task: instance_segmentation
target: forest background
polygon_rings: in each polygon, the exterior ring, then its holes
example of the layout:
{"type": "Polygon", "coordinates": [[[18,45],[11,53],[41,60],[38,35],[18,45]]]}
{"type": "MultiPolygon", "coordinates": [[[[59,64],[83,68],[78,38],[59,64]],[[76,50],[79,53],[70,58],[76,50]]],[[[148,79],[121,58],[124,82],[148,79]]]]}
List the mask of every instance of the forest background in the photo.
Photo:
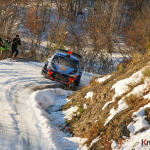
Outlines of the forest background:
{"type": "Polygon", "coordinates": [[[1,0],[0,7],[0,37],[4,39],[9,36],[12,40],[16,33],[20,35],[22,41],[22,45],[20,48],[20,57],[26,57],[35,60],[45,61],[48,56],[53,54],[57,49],[62,48],[77,52],[83,56],[82,66],[83,64],[85,71],[101,74],[105,74],[115,70],[117,68],[113,63],[117,60],[113,56],[114,53],[122,54],[123,57],[133,57],[136,51],[137,53],[144,54],[150,46],[150,0],[1,0]],[[42,42],[47,41],[47,47],[43,46],[42,42]]]}

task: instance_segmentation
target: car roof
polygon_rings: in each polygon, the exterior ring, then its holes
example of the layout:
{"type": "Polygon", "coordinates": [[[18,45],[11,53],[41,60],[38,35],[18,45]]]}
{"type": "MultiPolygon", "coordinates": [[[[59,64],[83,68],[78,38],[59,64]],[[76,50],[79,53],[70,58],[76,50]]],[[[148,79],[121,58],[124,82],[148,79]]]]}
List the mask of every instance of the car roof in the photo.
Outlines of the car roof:
{"type": "Polygon", "coordinates": [[[82,59],[82,56],[74,52],[63,49],[60,49],[57,51],[65,53],[70,54],[73,56],[78,57],[76,58],[82,59]]]}
{"type": "Polygon", "coordinates": [[[66,53],[60,52],[59,51],[56,55],[66,56],[69,55],[71,59],[73,59],[77,61],[79,61],[79,58],[76,57],[72,55],[66,53]]]}

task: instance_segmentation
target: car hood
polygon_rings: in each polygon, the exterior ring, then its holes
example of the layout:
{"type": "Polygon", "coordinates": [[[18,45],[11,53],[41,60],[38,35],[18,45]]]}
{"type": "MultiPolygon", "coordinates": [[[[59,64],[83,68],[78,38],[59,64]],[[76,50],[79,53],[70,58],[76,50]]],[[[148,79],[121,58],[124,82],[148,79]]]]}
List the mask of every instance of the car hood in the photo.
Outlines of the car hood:
{"type": "Polygon", "coordinates": [[[73,74],[77,73],[77,70],[73,68],[68,67],[57,63],[53,63],[55,64],[55,67],[53,67],[54,69],[61,73],[66,74],[73,74]]]}

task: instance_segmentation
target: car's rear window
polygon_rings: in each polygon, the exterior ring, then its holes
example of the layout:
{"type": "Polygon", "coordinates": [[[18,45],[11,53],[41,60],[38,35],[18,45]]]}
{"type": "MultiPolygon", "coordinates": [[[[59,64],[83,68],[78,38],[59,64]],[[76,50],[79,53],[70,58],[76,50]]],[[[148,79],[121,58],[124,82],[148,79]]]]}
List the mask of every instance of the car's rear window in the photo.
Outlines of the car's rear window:
{"type": "Polygon", "coordinates": [[[59,55],[55,55],[52,61],[60,64],[71,68],[78,69],[79,65],[79,62],[76,60],[63,56],[59,55]]]}

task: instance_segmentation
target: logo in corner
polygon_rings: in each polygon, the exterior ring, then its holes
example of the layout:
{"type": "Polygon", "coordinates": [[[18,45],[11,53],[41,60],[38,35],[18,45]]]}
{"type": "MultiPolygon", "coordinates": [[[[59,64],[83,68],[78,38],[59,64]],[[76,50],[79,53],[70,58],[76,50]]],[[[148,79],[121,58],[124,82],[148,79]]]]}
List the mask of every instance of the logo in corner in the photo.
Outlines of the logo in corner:
{"type": "Polygon", "coordinates": [[[141,144],[143,146],[150,146],[150,140],[144,139],[142,139],[141,144]]]}

